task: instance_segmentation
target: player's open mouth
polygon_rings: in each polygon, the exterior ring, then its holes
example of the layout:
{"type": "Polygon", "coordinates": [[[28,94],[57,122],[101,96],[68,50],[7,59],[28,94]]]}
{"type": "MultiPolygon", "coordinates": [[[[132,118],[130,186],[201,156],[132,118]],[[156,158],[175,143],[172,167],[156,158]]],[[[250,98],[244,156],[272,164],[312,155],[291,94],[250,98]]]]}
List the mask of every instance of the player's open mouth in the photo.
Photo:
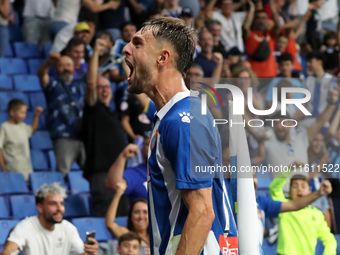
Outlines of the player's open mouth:
{"type": "Polygon", "coordinates": [[[125,60],[126,63],[130,70],[130,73],[127,80],[130,81],[131,78],[133,74],[134,68],[132,64],[130,64],[132,63],[127,60],[125,60]]]}

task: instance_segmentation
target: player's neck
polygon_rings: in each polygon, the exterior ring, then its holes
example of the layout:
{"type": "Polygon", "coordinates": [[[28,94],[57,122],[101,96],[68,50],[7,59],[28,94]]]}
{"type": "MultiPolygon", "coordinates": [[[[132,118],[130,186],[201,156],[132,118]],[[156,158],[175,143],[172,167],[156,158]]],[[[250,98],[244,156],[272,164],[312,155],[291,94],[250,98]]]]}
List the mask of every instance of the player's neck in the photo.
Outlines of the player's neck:
{"type": "Polygon", "coordinates": [[[54,230],[54,225],[55,225],[54,223],[50,223],[46,221],[47,220],[43,217],[44,216],[40,214],[39,216],[38,214],[38,218],[40,223],[43,228],[47,230],[52,231],[54,230]]]}
{"type": "Polygon", "coordinates": [[[157,110],[158,111],[176,95],[177,93],[182,92],[188,91],[188,90],[185,85],[184,81],[182,77],[177,71],[177,73],[169,72],[171,73],[164,74],[160,74],[157,80],[158,81],[153,88],[152,92],[148,95],[153,102],[154,102],[157,110]]]}

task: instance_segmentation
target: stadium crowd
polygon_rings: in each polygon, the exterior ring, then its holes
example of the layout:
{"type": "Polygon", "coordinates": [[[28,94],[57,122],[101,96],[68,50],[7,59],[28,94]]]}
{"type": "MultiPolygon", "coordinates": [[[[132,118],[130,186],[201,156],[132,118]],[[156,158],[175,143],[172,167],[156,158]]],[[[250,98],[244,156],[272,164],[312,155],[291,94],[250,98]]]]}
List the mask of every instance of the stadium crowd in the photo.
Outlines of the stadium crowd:
{"type": "MultiPolygon", "coordinates": [[[[258,172],[254,177],[260,230],[258,238],[265,248],[265,254],[319,254],[321,248],[326,255],[339,254],[340,214],[340,120],[339,93],[340,64],[339,1],[334,0],[67,0],[0,0],[0,178],[12,173],[20,173],[25,181],[27,191],[0,192],[0,222],[3,226],[9,220],[22,220],[0,243],[1,255],[10,254],[19,249],[21,254],[68,254],[72,252],[79,254],[150,254],[150,247],[147,193],[147,156],[155,106],[145,94],[135,95],[127,93],[127,79],[133,71],[125,64],[123,49],[147,20],[168,16],[181,19],[198,34],[194,62],[185,76],[185,86],[201,95],[201,84],[229,83],[237,86],[249,100],[244,102],[245,122],[263,121],[267,118],[278,120],[261,127],[245,125],[252,165],[261,167],[267,165],[289,167],[289,172],[258,172]],[[87,214],[64,217],[69,220],[82,216],[102,218],[109,234],[109,238],[84,239],[85,235],[62,217],[68,210],[67,195],[79,197],[91,209],[87,214]],[[11,196],[21,193],[32,194],[34,191],[36,211],[15,219],[13,208],[3,217],[1,212],[13,207],[11,196]],[[301,109],[288,104],[286,116],[281,114],[282,98],[303,100],[304,95],[291,88],[306,88],[311,94],[310,100],[302,105],[312,114],[307,117],[301,109]],[[35,173],[59,172],[59,179],[52,179],[34,188],[35,173]],[[76,169],[80,173],[78,181],[90,185],[87,190],[79,192],[72,191],[72,173],[76,169]],[[263,110],[273,107],[277,110],[269,116],[256,115],[252,109],[263,110]],[[37,167],[35,155],[43,155],[38,160],[47,161],[46,166],[37,167]],[[39,146],[34,143],[42,134],[46,135],[39,146]],[[36,81],[38,88],[27,81],[27,75],[36,81]],[[22,61],[24,67],[13,65],[12,61],[22,61]],[[43,98],[37,101],[33,96],[40,93],[43,98]],[[282,88],[290,88],[290,93],[283,93],[282,88]],[[107,239],[119,239],[114,245],[107,239]],[[127,222],[116,221],[127,216],[127,222]],[[34,229],[34,236],[26,229],[34,229]]],[[[220,89],[215,97],[206,99],[208,106],[215,119],[228,119],[230,92],[220,89]],[[214,101],[220,96],[222,104],[214,101]]],[[[230,165],[228,125],[218,125],[222,141],[223,164],[230,165]]],[[[1,187],[11,183],[0,179],[1,187]]],[[[98,237],[103,229],[94,227],[98,237]]],[[[25,212],[25,202],[19,207],[25,212]]]]}

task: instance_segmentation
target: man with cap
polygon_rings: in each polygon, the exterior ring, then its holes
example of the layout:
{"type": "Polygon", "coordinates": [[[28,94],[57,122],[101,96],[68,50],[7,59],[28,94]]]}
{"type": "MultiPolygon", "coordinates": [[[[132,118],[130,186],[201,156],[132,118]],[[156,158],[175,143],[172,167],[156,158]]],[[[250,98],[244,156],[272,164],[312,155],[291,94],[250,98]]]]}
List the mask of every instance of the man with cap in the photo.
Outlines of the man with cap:
{"type": "Polygon", "coordinates": [[[194,27],[194,19],[192,11],[190,8],[183,8],[181,13],[180,18],[184,20],[187,25],[188,26],[190,27],[194,27]]]}
{"type": "Polygon", "coordinates": [[[55,38],[50,52],[59,52],[59,53],[64,50],[70,40],[75,36],[80,37],[85,43],[85,58],[86,62],[88,61],[92,54],[92,48],[90,45],[90,43],[94,35],[95,30],[95,26],[94,22],[90,21],[82,21],[84,22],[79,22],[77,25],[71,24],[68,25],[62,29],[58,32],[55,38]]]}

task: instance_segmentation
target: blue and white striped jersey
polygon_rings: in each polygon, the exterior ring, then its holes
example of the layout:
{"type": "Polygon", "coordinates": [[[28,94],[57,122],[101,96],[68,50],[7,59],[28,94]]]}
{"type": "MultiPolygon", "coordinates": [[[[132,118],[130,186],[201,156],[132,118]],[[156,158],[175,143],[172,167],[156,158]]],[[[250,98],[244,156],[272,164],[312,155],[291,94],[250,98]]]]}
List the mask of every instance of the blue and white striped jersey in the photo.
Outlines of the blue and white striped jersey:
{"type": "Polygon", "coordinates": [[[179,92],[167,104],[154,115],[154,127],[149,149],[148,162],[148,187],[149,201],[150,239],[151,255],[175,254],[188,213],[188,211],[181,198],[180,189],[198,189],[212,187],[212,197],[215,215],[215,219],[201,255],[217,255],[222,254],[221,250],[224,250],[223,254],[228,254],[230,242],[226,241],[225,237],[237,237],[236,226],[230,208],[226,187],[223,178],[214,178],[218,174],[200,173],[195,172],[197,166],[221,166],[222,162],[220,137],[217,128],[213,126],[213,118],[209,111],[207,115],[201,116],[201,100],[197,97],[190,97],[190,92],[179,92]]]}

